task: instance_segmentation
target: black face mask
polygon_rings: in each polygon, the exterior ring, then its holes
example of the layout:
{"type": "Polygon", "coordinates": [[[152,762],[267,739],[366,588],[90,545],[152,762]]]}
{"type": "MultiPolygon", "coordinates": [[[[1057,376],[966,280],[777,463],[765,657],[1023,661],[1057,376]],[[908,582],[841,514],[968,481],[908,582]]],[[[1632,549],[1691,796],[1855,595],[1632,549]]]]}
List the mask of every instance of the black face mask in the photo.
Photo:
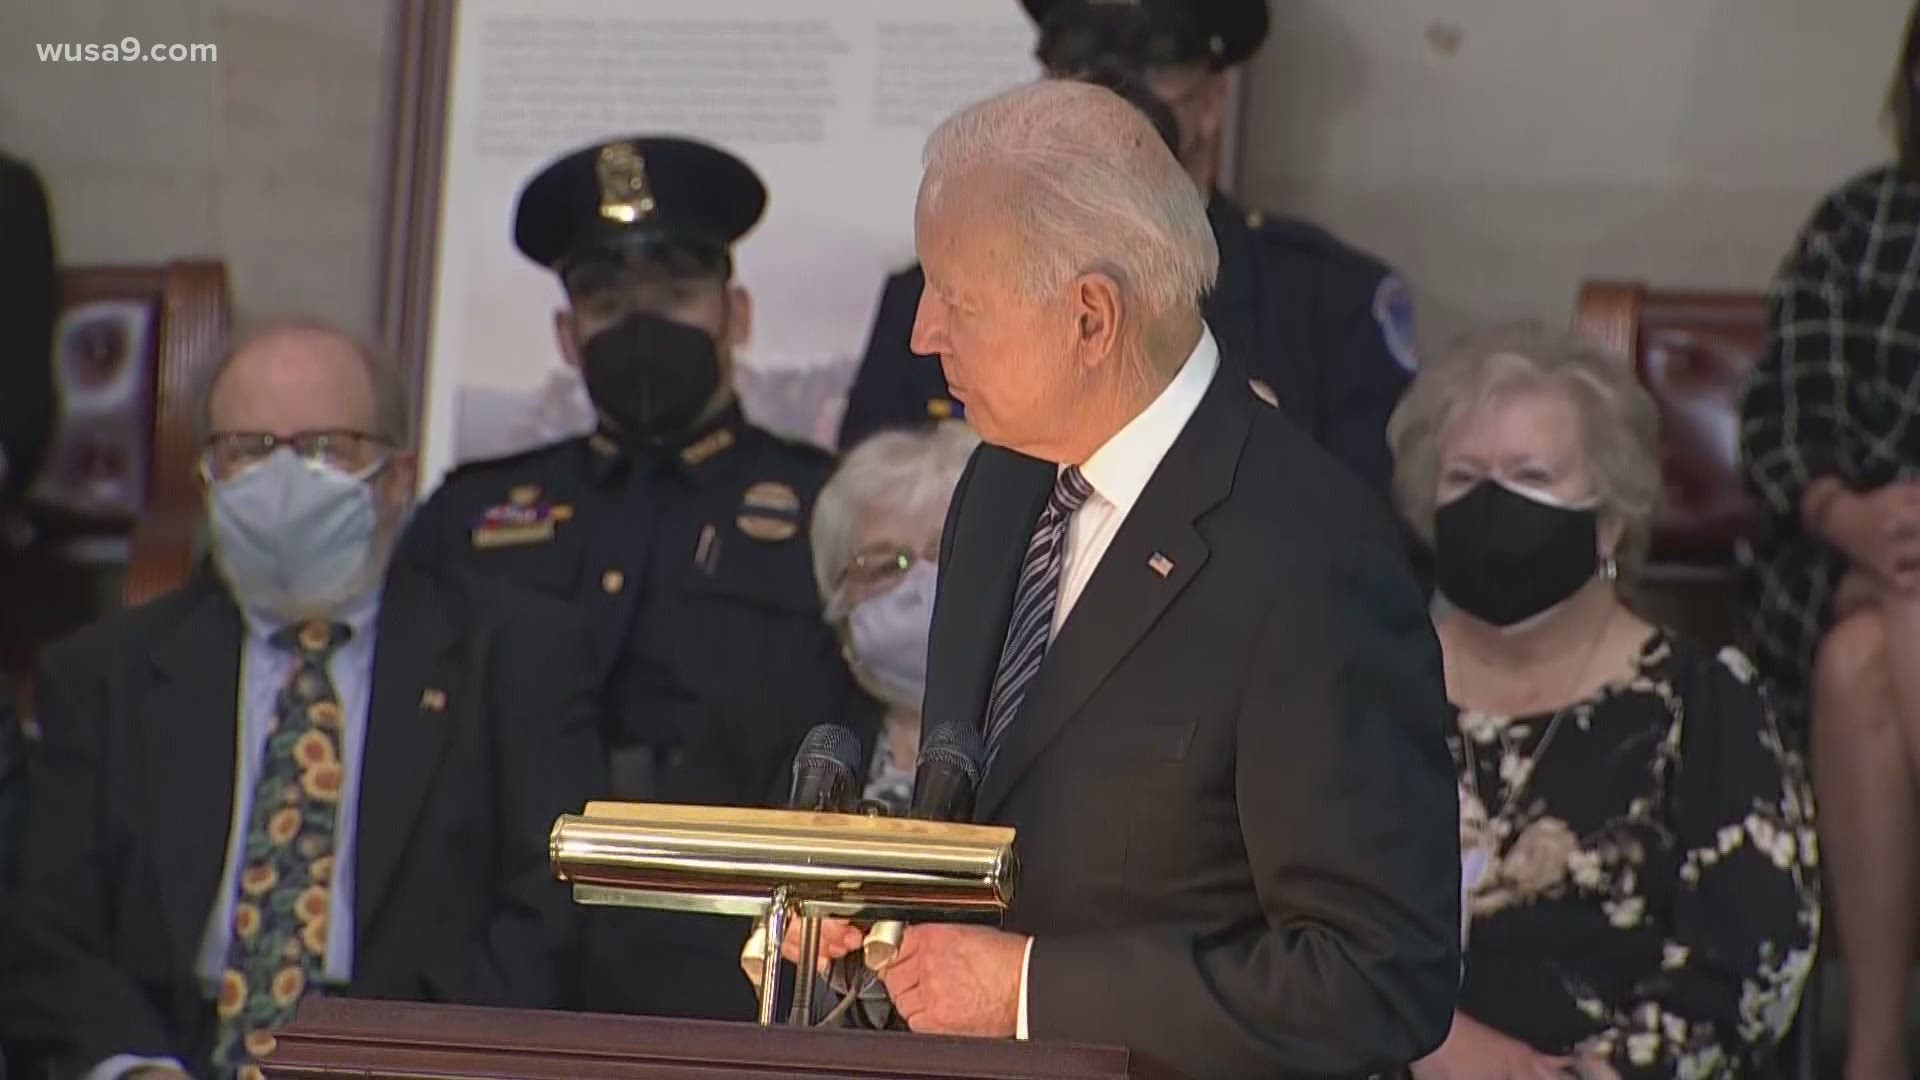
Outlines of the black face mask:
{"type": "Polygon", "coordinates": [[[633,313],[587,339],[582,349],[582,375],[589,397],[620,438],[641,446],[659,446],[690,430],[721,385],[720,367],[714,338],[701,329],[650,313],[633,313]]]}
{"type": "Polygon", "coordinates": [[[1435,567],[1437,586],[1449,602],[1464,612],[1496,626],[1508,627],[1538,615],[1567,599],[1593,577],[1597,568],[1598,515],[1593,509],[1571,509],[1547,504],[1487,479],[1439,509],[1435,516],[1435,567]]]}

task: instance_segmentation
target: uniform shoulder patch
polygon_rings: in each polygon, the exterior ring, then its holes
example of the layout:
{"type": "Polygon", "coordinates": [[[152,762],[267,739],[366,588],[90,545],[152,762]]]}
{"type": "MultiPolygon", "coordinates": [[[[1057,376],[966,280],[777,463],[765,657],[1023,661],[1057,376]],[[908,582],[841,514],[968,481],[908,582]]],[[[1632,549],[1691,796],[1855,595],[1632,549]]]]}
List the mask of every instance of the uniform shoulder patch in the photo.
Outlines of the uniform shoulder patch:
{"type": "Polygon", "coordinates": [[[754,483],[745,492],[742,502],[744,508],[783,511],[796,511],[800,505],[799,496],[791,486],[783,482],[767,480],[754,483]]]}
{"type": "Polygon", "coordinates": [[[797,535],[801,518],[801,501],[795,489],[784,482],[763,480],[749,486],[743,496],[735,523],[741,533],[752,539],[764,542],[783,542],[797,535]]]}
{"type": "Polygon", "coordinates": [[[1372,304],[1372,313],[1380,328],[1385,346],[1397,363],[1410,373],[1418,369],[1418,361],[1414,325],[1414,314],[1411,294],[1404,282],[1398,275],[1390,273],[1382,277],[1376,287],[1372,304]]]}

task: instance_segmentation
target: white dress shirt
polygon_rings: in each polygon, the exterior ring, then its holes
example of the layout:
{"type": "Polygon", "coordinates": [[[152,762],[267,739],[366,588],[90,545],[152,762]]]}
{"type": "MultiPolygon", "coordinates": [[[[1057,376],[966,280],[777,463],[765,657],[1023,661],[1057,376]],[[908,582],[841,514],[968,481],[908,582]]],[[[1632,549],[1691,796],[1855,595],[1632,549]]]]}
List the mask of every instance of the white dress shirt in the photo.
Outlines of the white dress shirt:
{"type": "MultiPolygon", "coordinates": [[[[1113,539],[1167,453],[1200,404],[1219,367],[1218,345],[1203,323],[1201,337],[1177,374],[1155,399],[1087,459],[1080,470],[1094,491],[1069,520],[1050,642],[1057,637],[1113,539]]],[[[1016,1037],[1028,1039],[1028,974],[1033,942],[1029,938],[1021,972],[1016,1037]]]]}

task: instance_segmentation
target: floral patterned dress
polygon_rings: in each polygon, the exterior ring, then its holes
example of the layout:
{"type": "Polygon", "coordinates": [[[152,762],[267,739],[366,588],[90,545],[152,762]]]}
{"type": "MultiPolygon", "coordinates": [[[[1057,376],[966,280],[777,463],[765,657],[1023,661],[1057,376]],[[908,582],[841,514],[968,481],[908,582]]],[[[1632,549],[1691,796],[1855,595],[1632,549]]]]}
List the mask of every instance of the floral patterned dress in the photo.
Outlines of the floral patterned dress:
{"type": "Polygon", "coordinates": [[[1759,1072],[1792,1022],[1813,957],[1820,916],[1811,798],[1798,759],[1785,748],[1747,659],[1732,648],[1715,655],[1658,631],[1642,647],[1632,676],[1553,716],[1504,717],[1463,710],[1449,739],[1462,784],[1461,835],[1463,855],[1486,843],[1487,869],[1468,894],[1469,933],[1460,1011],[1545,1052],[1598,1051],[1625,1077],[1728,1077],[1759,1072]]]}

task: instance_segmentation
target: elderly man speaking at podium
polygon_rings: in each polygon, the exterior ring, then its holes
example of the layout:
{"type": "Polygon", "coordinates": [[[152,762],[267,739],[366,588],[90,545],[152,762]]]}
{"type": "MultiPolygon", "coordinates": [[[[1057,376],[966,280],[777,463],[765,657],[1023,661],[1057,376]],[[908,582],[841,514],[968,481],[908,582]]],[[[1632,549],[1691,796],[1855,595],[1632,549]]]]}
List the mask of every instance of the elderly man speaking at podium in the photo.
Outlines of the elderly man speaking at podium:
{"type": "MultiPolygon", "coordinates": [[[[1244,358],[1223,357],[1199,310],[1219,260],[1199,193],[1143,116],[1107,89],[1050,80],[1013,90],[953,116],[930,139],[916,217],[917,244],[929,281],[914,327],[914,351],[934,354],[984,442],[957,487],[943,538],[923,722],[979,724],[988,750],[975,817],[1017,828],[1023,879],[1004,931],[953,925],[912,925],[882,979],[914,1031],[1127,1044],[1197,1078],[1360,1075],[1397,1069],[1437,1048],[1448,1030],[1460,968],[1455,784],[1442,732],[1446,711],[1438,647],[1393,525],[1362,486],[1275,408],[1271,390],[1246,380],[1244,358]]],[[[830,956],[858,947],[859,930],[838,924],[824,938],[830,956]]]]}

